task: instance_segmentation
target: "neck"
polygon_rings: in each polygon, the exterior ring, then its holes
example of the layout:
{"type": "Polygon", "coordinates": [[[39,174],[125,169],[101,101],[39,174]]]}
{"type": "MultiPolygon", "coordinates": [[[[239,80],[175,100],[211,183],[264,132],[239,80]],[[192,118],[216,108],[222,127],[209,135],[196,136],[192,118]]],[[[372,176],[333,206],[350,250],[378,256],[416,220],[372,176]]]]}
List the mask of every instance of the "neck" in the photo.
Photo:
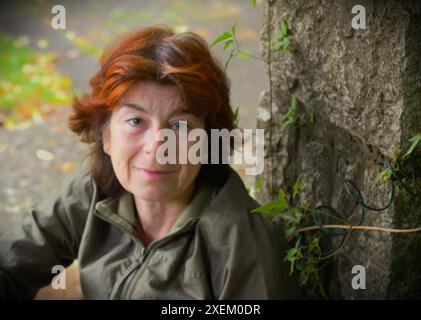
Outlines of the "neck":
{"type": "Polygon", "coordinates": [[[177,198],[169,201],[148,201],[141,199],[135,197],[135,203],[140,224],[140,237],[144,245],[146,246],[153,241],[161,238],[168,234],[174,224],[183,211],[188,205],[193,195],[194,187],[193,185],[184,194],[177,198]]]}

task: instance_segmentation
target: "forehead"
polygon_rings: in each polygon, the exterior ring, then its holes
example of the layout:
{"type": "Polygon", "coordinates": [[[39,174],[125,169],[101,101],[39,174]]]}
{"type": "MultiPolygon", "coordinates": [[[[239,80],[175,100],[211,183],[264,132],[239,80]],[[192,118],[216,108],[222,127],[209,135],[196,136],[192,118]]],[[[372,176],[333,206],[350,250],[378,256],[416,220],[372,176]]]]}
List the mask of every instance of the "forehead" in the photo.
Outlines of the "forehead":
{"type": "Polygon", "coordinates": [[[146,108],[175,108],[182,107],[181,105],[182,101],[180,92],[176,85],[165,85],[154,82],[147,81],[149,82],[142,82],[136,85],[122,101],[121,106],[130,102],[137,103],[141,105],[146,108]]]}

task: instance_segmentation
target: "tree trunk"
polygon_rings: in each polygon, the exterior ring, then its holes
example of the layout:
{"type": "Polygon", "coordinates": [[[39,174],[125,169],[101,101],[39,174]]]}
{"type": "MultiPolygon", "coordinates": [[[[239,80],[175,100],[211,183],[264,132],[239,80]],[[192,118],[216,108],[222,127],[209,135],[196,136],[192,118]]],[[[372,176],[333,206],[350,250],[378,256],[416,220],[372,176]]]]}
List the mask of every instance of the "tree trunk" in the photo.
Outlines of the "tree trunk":
{"type": "MultiPolygon", "coordinates": [[[[299,175],[305,187],[301,195],[302,203],[330,205],[348,219],[354,210],[354,216],[349,220],[355,224],[359,218],[359,208],[343,188],[345,179],[352,180],[361,192],[365,202],[370,206],[383,207],[388,201],[388,185],[378,186],[374,181],[378,172],[382,170],[384,159],[391,159],[396,145],[404,146],[412,135],[421,134],[421,3],[416,1],[361,1],[354,3],[347,1],[315,1],[292,0],[288,1],[264,1],[264,21],[261,32],[261,53],[263,58],[268,59],[268,31],[272,35],[278,31],[281,17],[287,22],[292,43],[296,50],[292,52],[271,52],[271,62],[267,65],[271,80],[270,88],[261,95],[257,127],[265,129],[265,170],[263,174],[263,189],[256,197],[262,203],[274,198],[280,186],[289,191],[299,175]],[[280,118],[288,111],[293,94],[298,98],[298,122],[287,126],[284,130],[280,130],[280,118]],[[351,11],[357,3],[366,9],[366,29],[354,29],[351,23],[356,14],[351,11]],[[314,122],[306,115],[304,105],[314,111],[314,122]],[[271,111],[273,120],[268,119],[271,111]]],[[[345,245],[324,270],[323,274],[328,296],[335,299],[421,298],[421,233],[400,234],[371,231],[354,231],[345,245]],[[351,272],[354,265],[362,265],[366,271],[366,289],[353,289],[352,280],[355,275],[351,272]]],[[[419,199],[411,198],[405,190],[397,187],[392,205],[384,211],[367,211],[363,225],[404,228],[421,226],[421,208],[419,199]]],[[[305,297],[314,297],[315,293],[311,289],[302,291],[305,297]]],[[[421,173],[416,171],[418,179],[421,173]]]]}

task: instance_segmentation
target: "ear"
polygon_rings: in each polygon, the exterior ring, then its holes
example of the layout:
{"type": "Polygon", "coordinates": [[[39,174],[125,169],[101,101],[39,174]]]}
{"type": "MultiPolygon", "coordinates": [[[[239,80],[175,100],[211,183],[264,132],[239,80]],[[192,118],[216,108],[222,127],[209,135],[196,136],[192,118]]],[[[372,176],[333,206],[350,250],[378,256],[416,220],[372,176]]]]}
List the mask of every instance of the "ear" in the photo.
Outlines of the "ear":
{"type": "Polygon", "coordinates": [[[103,149],[106,154],[110,156],[110,130],[109,125],[106,125],[104,129],[103,128],[102,137],[103,149]]]}

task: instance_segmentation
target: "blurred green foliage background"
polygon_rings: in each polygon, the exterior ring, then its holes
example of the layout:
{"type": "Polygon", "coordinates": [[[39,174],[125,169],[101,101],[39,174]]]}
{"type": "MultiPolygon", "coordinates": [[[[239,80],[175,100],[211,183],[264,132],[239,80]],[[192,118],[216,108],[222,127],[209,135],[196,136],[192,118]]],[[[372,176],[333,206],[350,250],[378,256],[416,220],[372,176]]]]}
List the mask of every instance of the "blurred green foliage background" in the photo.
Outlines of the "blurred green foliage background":
{"type": "MultiPolygon", "coordinates": [[[[104,48],[118,35],[134,28],[160,23],[168,24],[177,32],[192,31],[201,35],[210,43],[221,33],[237,21],[237,37],[242,43],[242,48],[255,55],[259,55],[259,32],[261,20],[261,3],[254,7],[249,0],[206,1],[202,0],[157,0],[153,1],[67,0],[59,2],[66,8],[66,30],[54,30],[51,26],[51,20],[54,15],[51,11],[56,2],[47,0],[17,1],[0,3],[0,126],[6,129],[23,129],[52,115],[56,114],[59,107],[69,106],[73,94],[89,91],[88,81],[98,67],[98,60],[104,48]]],[[[231,65],[228,74],[232,82],[232,96],[233,108],[239,108],[240,125],[249,128],[255,127],[255,116],[259,93],[265,88],[265,73],[262,62],[243,57],[244,61],[238,60],[231,65]]],[[[220,48],[212,48],[223,63],[227,58],[227,53],[220,48]]]]}

